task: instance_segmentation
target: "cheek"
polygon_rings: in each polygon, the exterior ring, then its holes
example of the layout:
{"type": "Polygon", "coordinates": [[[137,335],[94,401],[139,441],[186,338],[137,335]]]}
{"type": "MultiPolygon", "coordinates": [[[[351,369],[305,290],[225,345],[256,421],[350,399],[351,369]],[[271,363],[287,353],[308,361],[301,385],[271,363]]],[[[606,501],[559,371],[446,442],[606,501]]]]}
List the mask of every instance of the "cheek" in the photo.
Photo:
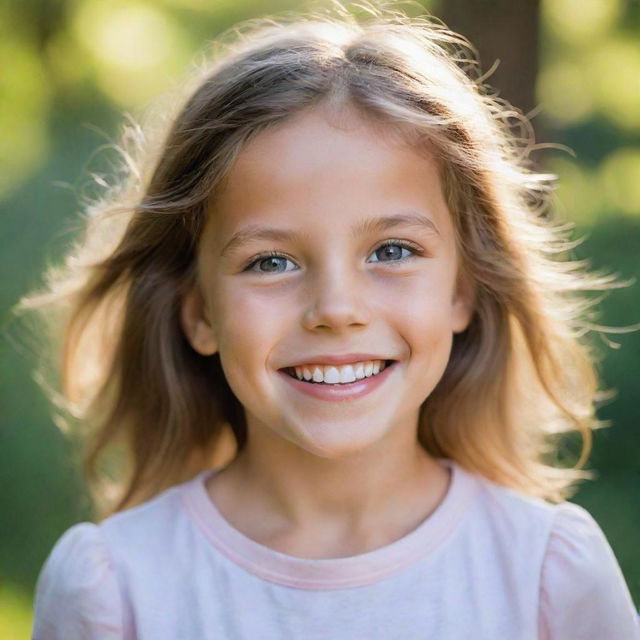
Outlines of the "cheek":
{"type": "Polygon", "coordinates": [[[452,311],[453,283],[453,278],[448,269],[437,268],[436,264],[432,269],[392,280],[377,293],[378,310],[388,316],[390,315],[414,330],[423,329],[423,333],[437,333],[441,331],[450,331],[453,319],[452,311]]]}
{"type": "Polygon", "coordinates": [[[452,317],[450,311],[445,307],[446,299],[438,298],[434,296],[416,296],[413,300],[409,301],[402,319],[400,320],[403,332],[412,350],[425,350],[433,356],[437,354],[448,354],[451,348],[453,336],[451,326],[452,317]]]}
{"type": "Polygon", "coordinates": [[[240,286],[221,288],[217,296],[214,315],[221,357],[232,358],[240,362],[260,361],[264,363],[265,357],[276,343],[287,321],[292,317],[287,300],[284,296],[275,294],[273,290],[269,291],[250,290],[240,286]]]}
{"type": "Polygon", "coordinates": [[[453,318],[451,301],[453,290],[450,274],[434,268],[431,272],[422,272],[419,277],[405,279],[402,283],[395,282],[393,287],[387,287],[385,299],[385,317],[403,342],[413,366],[419,369],[423,387],[420,391],[426,397],[441,378],[449,361],[453,340],[453,318]]]}

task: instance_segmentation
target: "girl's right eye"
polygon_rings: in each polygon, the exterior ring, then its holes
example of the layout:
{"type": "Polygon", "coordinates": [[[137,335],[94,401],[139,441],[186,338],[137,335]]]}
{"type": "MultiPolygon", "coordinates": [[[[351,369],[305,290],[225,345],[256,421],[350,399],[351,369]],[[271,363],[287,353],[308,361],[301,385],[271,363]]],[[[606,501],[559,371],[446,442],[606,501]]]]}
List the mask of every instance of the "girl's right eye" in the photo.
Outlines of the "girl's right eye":
{"type": "Polygon", "coordinates": [[[293,264],[287,257],[276,252],[269,252],[259,256],[248,265],[243,271],[251,271],[259,274],[276,273],[283,273],[294,269],[286,269],[286,262],[293,264]],[[279,268],[283,266],[285,268],[279,268]]]}

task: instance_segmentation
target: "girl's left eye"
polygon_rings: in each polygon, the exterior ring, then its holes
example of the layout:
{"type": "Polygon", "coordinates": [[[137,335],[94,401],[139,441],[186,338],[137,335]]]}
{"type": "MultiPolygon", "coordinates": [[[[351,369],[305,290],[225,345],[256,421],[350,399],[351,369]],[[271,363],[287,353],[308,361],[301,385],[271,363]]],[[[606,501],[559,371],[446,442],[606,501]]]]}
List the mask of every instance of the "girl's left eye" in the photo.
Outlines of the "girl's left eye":
{"type": "Polygon", "coordinates": [[[380,253],[383,258],[391,258],[388,260],[379,258],[372,262],[389,262],[394,263],[403,262],[408,259],[413,257],[417,254],[420,254],[424,252],[416,245],[405,241],[389,240],[381,244],[371,255],[377,256],[380,253]],[[403,250],[408,252],[410,254],[403,256],[402,254],[403,250]]]}
{"type": "MultiPolygon", "coordinates": [[[[395,264],[403,262],[419,254],[424,253],[422,249],[416,245],[405,241],[389,240],[381,244],[370,254],[377,258],[368,262],[387,263],[395,264]],[[409,255],[403,255],[403,251],[407,251],[409,255]]],[[[243,271],[252,271],[259,274],[276,273],[282,273],[296,269],[286,269],[286,263],[294,264],[289,258],[274,251],[259,256],[246,267],[243,271]],[[264,270],[259,268],[264,266],[264,270]]]]}

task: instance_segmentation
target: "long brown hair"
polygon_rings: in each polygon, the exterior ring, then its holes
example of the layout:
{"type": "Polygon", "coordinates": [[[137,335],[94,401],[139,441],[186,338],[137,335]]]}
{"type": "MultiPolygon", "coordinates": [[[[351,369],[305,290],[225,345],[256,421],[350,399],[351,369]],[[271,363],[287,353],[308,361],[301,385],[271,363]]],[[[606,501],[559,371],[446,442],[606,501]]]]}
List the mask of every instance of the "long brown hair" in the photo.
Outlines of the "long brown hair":
{"type": "Polygon", "coordinates": [[[570,227],[556,222],[550,203],[554,177],[536,172],[527,158],[534,141],[526,117],[493,95],[482,79],[470,44],[432,17],[411,18],[390,6],[368,6],[368,16],[359,19],[338,3],[330,11],[249,21],[218,38],[215,54],[205,65],[164,129],[126,127],[121,146],[125,160],[119,184],[85,210],[82,233],[61,264],[47,271],[45,289],[23,297],[16,311],[37,310],[45,324],[49,356],[61,379],[46,389],[62,415],[83,436],[85,471],[103,513],[136,504],[226,458],[245,445],[247,435],[243,409],[226,382],[218,356],[205,357],[192,350],[179,325],[181,298],[193,286],[199,239],[208,209],[240,149],[262,130],[318,104],[350,105],[381,125],[397,129],[416,149],[427,143],[439,159],[447,203],[453,217],[463,268],[476,285],[476,309],[469,329],[455,336],[451,359],[441,381],[422,406],[419,441],[435,457],[451,457],[466,468],[519,491],[557,501],[568,496],[573,481],[590,476],[582,468],[589,452],[597,385],[592,356],[584,340],[591,326],[593,299],[584,292],[615,286],[612,276],[588,274],[583,263],[567,260],[570,227]],[[558,434],[576,430],[582,437],[582,454],[573,469],[561,466],[558,434]]]}

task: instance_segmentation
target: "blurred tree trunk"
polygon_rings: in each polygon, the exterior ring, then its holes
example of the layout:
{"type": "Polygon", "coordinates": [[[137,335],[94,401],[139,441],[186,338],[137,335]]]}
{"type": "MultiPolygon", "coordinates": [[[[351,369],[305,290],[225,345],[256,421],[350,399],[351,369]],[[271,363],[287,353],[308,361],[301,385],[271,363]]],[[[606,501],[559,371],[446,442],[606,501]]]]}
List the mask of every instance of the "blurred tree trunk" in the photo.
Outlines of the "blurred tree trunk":
{"type": "Polygon", "coordinates": [[[482,73],[487,72],[496,60],[500,61],[496,70],[486,81],[499,92],[499,95],[527,114],[535,107],[535,86],[538,69],[539,19],[539,0],[438,0],[434,8],[435,15],[442,19],[451,29],[464,35],[477,48],[480,58],[482,73]]]}

